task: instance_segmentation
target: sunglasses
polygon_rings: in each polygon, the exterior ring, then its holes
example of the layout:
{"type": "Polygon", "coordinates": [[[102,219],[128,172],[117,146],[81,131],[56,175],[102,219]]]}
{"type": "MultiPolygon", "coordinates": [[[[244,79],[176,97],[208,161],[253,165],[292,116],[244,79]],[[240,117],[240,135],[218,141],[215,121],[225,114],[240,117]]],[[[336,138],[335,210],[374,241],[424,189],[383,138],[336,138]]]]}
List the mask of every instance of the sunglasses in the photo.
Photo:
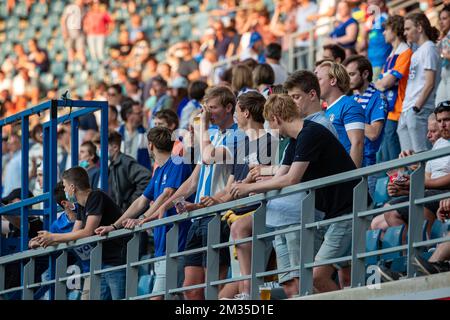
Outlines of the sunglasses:
{"type": "Polygon", "coordinates": [[[446,107],[444,108],[449,108],[450,106],[450,102],[448,99],[447,101],[443,101],[438,104],[437,107],[437,108],[446,107]]]}

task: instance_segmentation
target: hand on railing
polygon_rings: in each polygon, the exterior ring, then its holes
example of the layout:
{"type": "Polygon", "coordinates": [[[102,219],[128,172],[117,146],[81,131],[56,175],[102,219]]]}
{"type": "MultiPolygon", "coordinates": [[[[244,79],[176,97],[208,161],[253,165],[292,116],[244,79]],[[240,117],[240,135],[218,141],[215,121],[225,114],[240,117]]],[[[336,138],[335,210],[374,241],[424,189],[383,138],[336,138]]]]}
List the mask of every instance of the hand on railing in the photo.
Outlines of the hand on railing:
{"type": "Polygon", "coordinates": [[[231,194],[235,199],[244,197],[249,195],[251,191],[250,188],[250,184],[244,183],[242,183],[240,181],[233,183],[233,184],[231,188],[231,194]]]}
{"type": "Polygon", "coordinates": [[[134,219],[128,218],[130,219],[127,219],[122,222],[122,226],[126,229],[133,229],[137,226],[139,226],[139,223],[144,219],[134,219]]]}
{"type": "Polygon", "coordinates": [[[207,197],[201,197],[200,201],[201,204],[207,207],[212,206],[217,204],[222,203],[220,200],[214,197],[210,196],[205,196],[207,197]]]}
{"type": "Polygon", "coordinates": [[[111,225],[109,226],[101,226],[95,229],[95,231],[94,231],[96,235],[102,236],[106,235],[111,232],[115,230],[113,226],[111,225]]]}
{"type": "Polygon", "coordinates": [[[36,239],[40,246],[44,247],[45,248],[49,246],[52,246],[57,244],[58,243],[54,241],[54,235],[51,233],[47,231],[38,231],[38,235],[36,238],[36,239]]]}
{"type": "Polygon", "coordinates": [[[445,199],[440,201],[440,206],[436,214],[437,214],[437,217],[440,221],[445,222],[447,218],[448,220],[450,217],[450,199],[445,199]]]}

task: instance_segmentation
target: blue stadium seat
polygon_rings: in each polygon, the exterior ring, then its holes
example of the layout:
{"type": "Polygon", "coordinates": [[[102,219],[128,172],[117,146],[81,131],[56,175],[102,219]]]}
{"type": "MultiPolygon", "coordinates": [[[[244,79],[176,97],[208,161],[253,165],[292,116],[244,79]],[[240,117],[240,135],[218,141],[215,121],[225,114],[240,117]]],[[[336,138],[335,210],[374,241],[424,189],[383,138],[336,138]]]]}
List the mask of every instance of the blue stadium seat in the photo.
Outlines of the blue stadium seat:
{"type": "Polygon", "coordinates": [[[52,12],[59,14],[61,14],[63,12],[65,5],[64,1],[51,1],[52,5],[51,8],[52,12]]]}
{"type": "Polygon", "coordinates": [[[81,300],[81,291],[79,290],[72,290],[67,293],[67,299],[70,300],[81,300]]]}
{"type": "Polygon", "coordinates": [[[441,237],[446,236],[449,226],[449,224],[448,223],[444,223],[439,220],[435,220],[432,226],[430,239],[436,239],[441,237]]]}
{"type": "Polygon", "coordinates": [[[138,286],[138,295],[144,295],[149,294],[152,292],[154,283],[154,276],[149,274],[147,274],[139,277],[138,286]]]}
{"type": "Polygon", "coordinates": [[[51,65],[51,71],[54,76],[58,78],[62,78],[64,76],[66,67],[65,68],[65,63],[61,61],[53,61],[51,65]]]}
{"type": "MultiPolygon", "coordinates": [[[[400,226],[390,227],[385,231],[384,237],[382,243],[382,249],[386,249],[396,247],[401,245],[402,243],[402,235],[405,228],[405,224],[400,226]]],[[[381,260],[384,262],[391,261],[401,256],[401,251],[396,251],[398,252],[387,253],[382,255],[381,260]]]]}
{"type": "Polygon", "coordinates": [[[387,186],[389,181],[389,177],[382,177],[377,179],[376,184],[373,201],[374,203],[374,207],[377,208],[382,207],[385,203],[389,201],[390,198],[387,192],[387,186]]]}
{"type": "MultiPolygon", "coordinates": [[[[367,230],[366,233],[366,252],[370,252],[374,251],[379,250],[380,238],[382,230],[380,229],[376,229],[378,230],[367,230]]],[[[377,264],[378,260],[378,256],[373,256],[371,257],[366,257],[365,262],[366,266],[370,265],[374,265],[377,264]]]]}
{"type": "Polygon", "coordinates": [[[53,74],[49,73],[44,73],[40,75],[39,79],[40,83],[44,90],[49,90],[53,88],[54,86],[54,78],[53,74]]]}

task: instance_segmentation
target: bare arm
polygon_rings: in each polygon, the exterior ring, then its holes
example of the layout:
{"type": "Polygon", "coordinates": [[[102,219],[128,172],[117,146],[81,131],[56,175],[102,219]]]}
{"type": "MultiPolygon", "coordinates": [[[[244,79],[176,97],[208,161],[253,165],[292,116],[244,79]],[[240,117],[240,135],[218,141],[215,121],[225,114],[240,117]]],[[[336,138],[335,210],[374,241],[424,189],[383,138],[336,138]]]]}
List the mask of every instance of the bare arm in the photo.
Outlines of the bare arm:
{"type": "Polygon", "coordinates": [[[152,205],[144,214],[145,218],[154,219],[158,218],[158,214],[154,214],[156,213],[158,208],[168,200],[176,191],[176,189],[170,188],[165,188],[163,192],[155,201],[152,205]]]}
{"type": "Polygon", "coordinates": [[[431,179],[431,174],[428,175],[430,176],[425,175],[425,188],[428,189],[445,189],[449,188],[450,184],[450,174],[437,178],[431,179]]]}
{"type": "Polygon", "coordinates": [[[380,121],[376,121],[372,124],[365,124],[365,135],[369,140],[374,141],[379,137],[383,128],[384,121],[382,120],[378,120],[380,121]]]}
{"type": "Polygon", "coordinates": [[[357,168],[360,168],[362,164],[364,145],[364,130],[355,129],[353,130],[346,131],[349,139],[351,143],[350,156],[354,162],[357,168]]]}
{"type": "Polygon", "coordinates": [[[422,108],[424,104],[425,104],[435,85],[435,75],[436,71],[432,70],[425,70],[425,85],[420,96],[419,97],[416,103],[417,108],[422,108]]]}
{"type": "Polygon", "coordinates": [[[334,39],[335,42],[339,44],[348,44],[352,42],[356,41],[358,32],[358,27],[355,23],[348,25],[346,29],[346,33],[344,36],[337,38],[334,39]]]}
{"type": "Polygon", "coordinates": [[[397,78],[391,74],[386,74],[382,79],[378,80],[375,84],[376,88],[381,91],[384,91],[394,86],[397,80],[397,78]]]}

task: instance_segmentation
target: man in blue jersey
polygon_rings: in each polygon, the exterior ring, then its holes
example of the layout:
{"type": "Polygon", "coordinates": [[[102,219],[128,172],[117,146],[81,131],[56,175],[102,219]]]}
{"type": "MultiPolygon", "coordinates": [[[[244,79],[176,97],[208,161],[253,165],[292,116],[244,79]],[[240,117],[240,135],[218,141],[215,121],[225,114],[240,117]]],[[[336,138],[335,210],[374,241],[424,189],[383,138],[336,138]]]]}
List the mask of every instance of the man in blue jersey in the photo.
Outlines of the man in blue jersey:
{"type": "MultiPolygon", "coordinates": [[[[365,135],[364,148],[363,167],[372,165],[376,163],[376,154],[380,147],[382,141],[385,121],[387,116],[387,101],[383,93],[378,90],[372,82],[373,72],[372,66],[369,60],[362,56],[354,55],[347,58],[343,63],[350,77],[350,87],[354,95],[354,100],[360,104],[364,110],[365,114],[365,135]]],[[[369,190],[372,196],[375,189],[376,179],[374,176],[369,176],[369,190]]]]}
{"type": "MultiPolygon", "coordinates": [[[[186,209],[189,211],[204,207],[200,202],[203,197],[211,196],[224,189],[232,170],[233,149],[238,139],[237,126],[233,118],[236,101],[236,97],[228,87],[222,86],[217,86],[208,89],[203,100],[204,104],[202,108],[200,131],[201,155],[201,164],[197,165],[191,176],[159,210],[166,210],[174,205],[172,201],[182,196],[186,198],[196,192],[195,203],[186,205],[186,209]],[[216,126],[216,130],[209,130],[210,124],[216,126]]],[[[185,280],[183,286],[190,286],[204,283],[206,272],[206,252],[186,256],[185,265],[185,280]]],[[[194,219],[188,234],[186,250],[201,248],[207,244],[207,228],[212,217],[194,219]]],[[[219,278],[225,279],[230,262],[229,249],[221,249],[219,258],[220,270],[219,278]]],[[[185,291],[185,298],[191,300],[199,300],[204,299],[204,288],[185,291]]],[[[223,223],[220,237],[222,242],[227,242],[229,238],[229,227],[223,223]]]]}
{"type": "MultiPolygon", "coordinates": [[[[157,210],[183,183],[191,175],[191,166],[183,163],[181,159],[177,156],[171,156],[173,144],[171,131],[167,128],[161,127],[156,127],[149,130],[147,136],[149,153],[155,160],[158,165],[151,180],[142,195],[136,199],[120,218],[110,225],[98,227],[94,232],[99,235],[104,235],[110,232],[124,227],[130,229],[149,221],[168,217],[176,214],[176,210],[173,208],[164,212],[160,216],[157,210]],[[151,201],[155,201],[144,214],[144,218],[140,219],[134,219],[147,208],[151,201]]],[[[172,225],[165,225],[154,228],[153,233],[155,248],[155,257],[164,256],[166,253],[166,234],[170,229],[172,225]]],[[[165,291],[165,273],[166,265],[165,261],[155,262],[156,281],[153,288],[153,293],[165,291]]],[[[179,251],[183,251],[185,246],[187,233],[190,226],[190,221],[185,221],[179,225],[179,251]]],[[[160,300],[164,297],[162,295],[151,298],[155,300],[160,300]]]]}
{"type": "Polygon", "coordinates": [[[321,93],[321,97],[327,104],[326,115],[333,124],[338,134],[339,141],[341,142],[345,149],[352,159],[357,167],[361,167],[362,163],[364,146],[364,140],[365,118],[364,111],[361,106],[350,97],[345,95],[350,90],[350,78],[346,70],[342,65],[329,61],[325,61],[316,68],[316,74],[319,81],[321,93]]]}

